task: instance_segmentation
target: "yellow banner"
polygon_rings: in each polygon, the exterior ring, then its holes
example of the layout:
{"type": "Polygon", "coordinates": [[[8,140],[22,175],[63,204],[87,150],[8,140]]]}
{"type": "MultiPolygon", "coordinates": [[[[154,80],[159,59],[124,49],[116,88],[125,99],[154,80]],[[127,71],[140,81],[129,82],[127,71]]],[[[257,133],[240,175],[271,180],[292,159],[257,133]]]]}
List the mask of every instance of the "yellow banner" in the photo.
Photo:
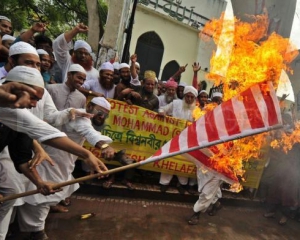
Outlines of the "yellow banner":
{"type": "MultiPolygon", "coordinates": [[[[183,129],[187,127],[188,121],[167,116],[165,117],[161,117],[157,115],[157,113],[135,105],[129,105],[124,102],[112,99],[108,99],[111,104],[111,110],[109,116],[106,120],[104,129],[101,132],[102,134],[112,138],[113,142],[111,146],[116,150],[126,149],[126,152],[129,157],[137,161],[144,160],[151,156],[167,142],[180,133],[183,129]]],[[[146,170],[169,173],[183,176],[196,177],[196,168],[194,164],[179,155],[168,159],[166,159],[141,166],[140,168],[146,170]]],[[[84,147],[93,152],[98,157],[100,157],[100,153],[98,149],[94,148],[85,141],[84,147]]],[[[119,163],[113,161],[109,162],[104,163],[117,164],[119,163]]]]}

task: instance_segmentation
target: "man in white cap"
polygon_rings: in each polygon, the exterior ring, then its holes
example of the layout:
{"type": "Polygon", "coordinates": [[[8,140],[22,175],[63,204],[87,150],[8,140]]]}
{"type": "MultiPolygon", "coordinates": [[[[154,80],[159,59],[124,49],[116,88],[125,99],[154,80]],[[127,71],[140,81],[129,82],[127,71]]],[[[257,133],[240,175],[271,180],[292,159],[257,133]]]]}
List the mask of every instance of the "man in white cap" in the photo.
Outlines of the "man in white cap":
{"type": "Polygon", "coordinates": [[[113,80],[114,68],[113,64],[109,62],[105,62],[101,65],[100,69],[99,73],[100,73],[99,79],[96,79],[85,81],[81,88],[79,90],[84,94],[87,96],[95,96],[109,98],[113,98],[115,93],[115,85],[113,80]]]}
{"type": "Polygon", "coordinates": [[[121,63],[119,66],[119,72],[121,81],[116,85],[115,95],[114,98],[120,100],[124,100],[122,96],[121,92],[126,89],[126,96],[130,91],[130,89],[137,89],[135,88],[141,85],[141,84],[138,78],[138,75],[136,71],[136,65],[135,65],[137,58],[136,54],[131,55],[131,66],[128,65],[130,64],[125,63],[121,63]]]}
{"type": "MultiPolygon", "coordinates": [[[[106,136],[102,135],[99,131],[95,130],[93,126],[99,127],[103,126],[104,122],[110,111],[110,104],[104,97],[95,97],[87,105],[86,110],[82,108],[82,111],[95,115],[92,119],[86,118],[78,118],[71,122],[69,122],[62,126],[62,130],[74,141],[80,145],[86,140],[95,147],[101,150],[101,155],[105,158],[111,158],[114,154],[114,149],[107,145],[112,142],[112,139],[106,136]]],[[[63,187],[63,190],[50,197],[44,197],[40,195],[34,195],[23,198],[25,202],[30,204],[29,208],[27,204],[25,208],[22,206],[18,209],[21,214],[21,218],[19,218],[19,222],[20,228],[25,232],[27,227],[30,232],[32,228],[30,225],[35,225],[37,231],[42,231],[44,228],[45,222],[49,209],[50,205],[55,205],[69,196],[79,188],[79,184],[63,187]],[[42,208],[48,211],[37,211],[42,208]]],[[[74,169],[77,157],[66,152],[58,150],[49,146],[45,146],[45,149],[51,158],[56,160],[56,165],[50,168],[45,164],[40,164],[37,169],[42,178],[50,182],[62,182],[74,179],[73,178],[72,173],[74,169]]],[[[27,191],[34,187],[30,182],[27,191]]]]}
{"type": "Polygon", "coordinates": [[[8,49],[9,49],[13,42],[14,42],[16,38],[10,35],[6,34],[2,37],[2,45],[8,49]]]}
{"type": "MultiPolygon", "coordinates": [[[[162,116],[168,115],[171,116],[178,118],[183,119],[190,121],[194,121],[193,116],[193,112],[196,106],[196,98],[198,94],[198,92],[194,87],[190,86],[186,86],[184,90],[184,96],[183,100],[179,99],[174,100],[174,101],[167,105],[160,108],[158,114],[162,116]]],[[[165,173],[161,173],[160,180],[161,188],[161,192],[166,192],[173,176],[173,175],[165,173]]],[[[188,183],[188,179],[187,177],[177,176],[178,180],[178,186],[177,184],[178,191],[182,194],[186,193],[185,192],[185,187],[188,183]]],[[[194,186],[195,181],[191,181],[190,184],[194,186]]]]}
{"type": "Polygon", "coordinates": [[[9,35],[12,33],[12,27],[11,20],[4,16],[0,15],[0,54],[0,62],[4,62],[6,57],[8,56],[8,49],[4,46],[2,44],[2,36],[6,34],[9,35]]]}
{"type": "Polygon", "coordinates": [[[60,67],[62,71],[64,82],[67,78],[67,71],[70,65],[74,63],[80,64],[87,72],[86,80],[98,79],[100,73],[91,65],[93,64],[92,59],[90,55],[92,51],[91,46],[86,42],[82,40],[77,40],[74,45],[74,51],[71,57],[68,50],[71,50],[70,45],[73,38],[79,33],[85,33],[88,31],[88,27],[81,23],[80,23],[71,30],[67,32],[62,34],[55,39],[53,43],[53,47],[57,62],[60,67]]]}
{"type": "Polygon", "coordinates": [[[9,50],[9,56],[7,64],[4,66],[0,68],[0,80],[6,77],[7,74],[13,67],[23,65],[23,66],[27,66],[35,68],[40,69],[40,60],[37,52],[35,48],[29,44],[24,42],[19,42],[12,45],[9,50]]]}
{"type": "Polygon", "coordinates": [[[85,108],[86,101],[86,97],[78,90],[81,86],[85,80],[86,76],[86,71],[81,65],[77,64],[71,64],[68,70],[67,79],[66,83],[56,84],[47,85],[47,89],[53,100],[56,107],[59,111],[69,108],[85,108]]]}
{"type": "Polygon", "coordinates": [[[220,104],[222,103],[223,94],[220,92],[213,92],[212,95],[211,101],[219,105],[220,104]]]}
{"type": "Polygon", "coordinates": [[[8,18],[4,16],[0,15],[0,35],[2,36],[6,34],[10,35],[12,32],[12,27],[11,20],[8,18]]]}

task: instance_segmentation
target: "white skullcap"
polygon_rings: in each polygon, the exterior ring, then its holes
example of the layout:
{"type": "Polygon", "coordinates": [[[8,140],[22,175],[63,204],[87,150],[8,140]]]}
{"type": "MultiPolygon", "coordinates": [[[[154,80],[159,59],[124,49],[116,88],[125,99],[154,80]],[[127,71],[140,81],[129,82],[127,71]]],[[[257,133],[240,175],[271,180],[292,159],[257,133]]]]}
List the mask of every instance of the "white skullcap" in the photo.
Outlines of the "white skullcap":
{"type": "Polygon", "coordinates": [[[8,72],[8,73],[6,77],[6,81],[10,81],[22,83],[30,85],[39,87],[44,88],[44,81],[42,76],[39,70],[37,70],[37,69],[25,66],[17,66],[8,72]]]}
{"type": "Polygon", "coordinates": [[[119,65],[121,65],[117,62],[114,62],[113,65],[114,69],[119,70],[119,65]]]}
{"type": "Polygon", "coordinates": [[[5,16],[0,15],[0,20],[5,20],[9,22],[11,22],[11,20],[5,16]]]}
{"type": "Polygon", "coordinates": [[[140,68],[140,64],[137,62],[135,62],[135,65],[140,68]]]}
{"type": "Polygon", "coordinates": [[[103,97],[95,97],[90,101],[93,103],[106,109],[109,111],[111,110],[111,104],[103,97]]]}
{"type": "Polygon", "coordinates": [[[207,91],[205,90],[201,90],[198,95],[198,96],[202,93],[206,93],[208,95],[207,91]]]}
{"type": "Polygon", "coordinates": [[[166,84],[168,82],[166,81],[162,81],[163,84],[166,84]]]}
{"type": "Polygon", "coordinates": [[[188,85],[184,82],[180,82],[178,85],[179,86],[181,86],[184,87],[188,85]]]}
{"type": "Polygon", "coordinates": [[[125,63],[121,63],[119,66],[119,70],[123,68],[130,68],[129,64],[125,63]]]}
{"type": "Polygon", "coordinates": [[[184,95],[188,93],[192,93],[196,98],[198,94],[198,91],[192,86],[185,86],[183,94],[184,94],[184,95]]]}
{"type": "Polygon", "coordinates": [[[33,46],[28,43],[21,41],[11,45],[11,46],[9,50],[9,56],[11,56],[19,54],[33,54],[37,56],[38,56],[38,54],[36,50],[33,46]]]}
{"type": "Polygon", "coordinates": [[[106,62],[102,63],[102,64],[100,68],[100,72],[102,70],[109,70],[113,72],[114,71],[114,67],[113,64],[112,64],[109,62],[106,62]]]}
{"type": "Polygon", "coordinates": [[[2,41],[11,40],[11,41],[15,41],[16,38],[10,35],[6,34],[2,37],[2,41]]]}
{"type": "Polygon", "coordinates": [[[37,53],[40,55],[49,55],[48,52],[43,49],[37,49],[37,53]]]}
{"type": "Polygon", "coordinates": [[[212,94],[212,98],[215,97],[221,97],[222,99],[223,95],[221,92],[215,92],[212,94]]]}
{"type": "Polygon", "coordinates": [[[77,64],[74,64],[70,65],[70,66],[68,70],[68,72],[80,72],[86,74],[86,71],[85,70],[81,65],[77,64]]]}
{"type": "Polygon", "coordinates": [[[86,41],[82,40],[77,40],[74,45],[74,49],[75,51],[80,48],[83,48],[86,49],[90,54],[92,51],[91,47],[86,41]]]}

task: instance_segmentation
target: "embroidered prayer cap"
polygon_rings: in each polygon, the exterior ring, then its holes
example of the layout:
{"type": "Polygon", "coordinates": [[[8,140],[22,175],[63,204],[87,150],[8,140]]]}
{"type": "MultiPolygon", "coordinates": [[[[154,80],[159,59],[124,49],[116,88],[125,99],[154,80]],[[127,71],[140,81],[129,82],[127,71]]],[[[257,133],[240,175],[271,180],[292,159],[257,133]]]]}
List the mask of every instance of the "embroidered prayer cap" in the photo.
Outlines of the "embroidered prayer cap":
{"type": "Polygon", "coordinates": [[[179,88],[181,86],[184,87],[188,85],[184,82],[180,82],[178,85],[179,88]]]}
{"type": "Polygon", "coordinates": [[[90,54],[92,51],[91,47],[86,41],[82,40],[77,40],[74,45],[74,49],[75,51],[79,49],[80,48],[82,48],[86,49],[90,54]]]}
{"type": "Polygon", "coordinates": [[[217,97],[221,97],[222,99],[223,95],[221,92],[213,92],[212,97],[212,98],[217,97]]]}
{"type": "Polygon", "coordinates": [[[111,104],[103,97],[96,97],[92,98],[91,102],[108,110],[109,112],[111,109],[111,104]]]}
{"type": "Polygon", "coordinates": [[[184,93],[184,95],[188,93],[192,93],[196,98],[198,94],[198,91],[192,86],[186,86],[184,89],[183,95],[184,93]]]}
{"type": "Polygon", "coordinates": [[[140,64],[137,62],[135,62],[135,67],[136,65],[139,69],[140,68],[140,64]]]}
{"type": "Polygon", "coordinates": [[[117,62],[115,62],[114,61],[113,66],[115,70],[119,70],[119,65],[121,65],[117,62]]]}
{"type": "Polygon", "coordinates": [[[37,49],[37,53],[40,55],[49,55],[48,52],[43,49],[37,49]]]}
{"type": "Polygon", "coordinates": [[[11,56],[19,54],[33,54],[38,56],[38,54],[35,48],[31,45],[25,42],[21,41],[11,45],[11,46],[9,50],[9,56],[11,56]]]}
{"type": "Polygon", "coordinates": [[[123,68],[130,68],[129,64],[125,63],[121,63],[119,66],[119,70],[121,70],[123,68]]]}
{"type": "Polygon", "coordinates": [[[42,76],[39,70],[37,70],[37,69],[25,66],[17,66],[15,67],[9,71],[7,76],[6,77],[6,81],[10,81],[22,83],[30,85],[39,87],[44,88],[44,81],[42,76]]]}
{"type": "Polygon", "coordinates": [[[177,88],[178,86],[177,82],[172,78],[171,78],[166,82],[165,86],[166,88],[171,87],[177,88]]]}
{"type": "Polygon", "coordinates": [[[102,70],[109,70],[113,72],[114,71],[114,67],[113,64],[112,64],[109,62],[106,62],[102,63],[102,64],[100,68],[100,72],[102,70]]]}
{"type": "Polygon", "coordinates": [[[10,22],[11,22],[11,20],[5,16],[1,15],[0,16],[0,20],[4,20],[10,22]]]}
{"type": "Polygon", "coordinates": [[[148,70],[144,72],[144,79],[151,79],[155,80],[156,76],[156,73],[155,72],[151,70],[148,70]]]}
{"type": "Polygon", "coordinates": [[[77,64],[74,64],[70,65],[70,66],[68,70],[68,72],[80,72],[86,74],[86,71],[85,70],[81,65],[77,64]]]}
{"type": "Polygon", "coordinates": [[[10,35],[6,34],[2,37],[2,41],[11,40],[11,41],[15,41],[16,38],[10,35]]]}

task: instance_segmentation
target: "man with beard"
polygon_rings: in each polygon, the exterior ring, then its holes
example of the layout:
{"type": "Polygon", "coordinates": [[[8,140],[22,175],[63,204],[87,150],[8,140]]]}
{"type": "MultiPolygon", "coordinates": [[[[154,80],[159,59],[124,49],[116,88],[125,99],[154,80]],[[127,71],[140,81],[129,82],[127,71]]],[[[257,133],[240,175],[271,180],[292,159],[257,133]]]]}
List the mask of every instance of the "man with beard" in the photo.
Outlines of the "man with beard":
{"type": "Polygon", "coordinates": [[[114,99],[125,101],[129,99],[131,91],[138,89],[141,84],[138,78],[138,76],[136,68],[136,63],[137,57],[134,53],[131,57],[131,66],[130,66],[126,63],[121,63],[119,66],[119,72],[121,80],[116,86],[114,99]]]}
{"type": "MultiPolygon", "coordinates": [[[[183,100],[177,99],[167,105],[160,108],[159,111],[159,115],[163,116],[168,115],[178,118],[183,119],[190,121],[193,121],[193,112],[196,106],[196,98],[198,94],[198,92],[194,87],[190,86],[186,86],[184,90],[184,96],[183,100]]],[[[173,175],[165,173],[161,173],[160,180],[161,188],[161,192],[166,192],[173,176],[173,175]]],[[[181,194],[184,194],[185,190],[184,185],[185,187],[188,183],[188,179],[187,177],[177,176],[179,182],[177,186],[178,190],[181,194]]]]}
{"type": "Polygon", "coordinates": [[[115,93],[115,86],[113,80],[114,69],[113,65],[109,62],[106,62],[101,65],[100,70],[100,75],[99,79],[95,79],[87,81],[84,82],[84,83],[79,90],[82,93],[87,96],[92,96],[109,98],[113,98],[115,93]]]}
{"type": "Polygon", "coordinates": [[[84,95],[80,92],[78,90],[83,83],[86,77],[86,72],[82,66],[78,64],[73,64],[68,68],[67,79],[66,83],[48,85],[47,89],[52,98],[55,105],[58,110],[61,111],[68,108],[85,108],[86,103],[86,99],[84,95]]]}
{"type": "MultiPolygon", "coordinates": [[[[158,112],[159,104],[158,98],[154,93],[155,83],[156,85],[156,79],[155,81],[156,76],[155,72],[151,71],[147,70],[149,71],[145,71],[145,74],[142,86],[137,86],[135,90],[131,89],[130,90],[127,95],[125,99],[128,104],[132,104],[137,105],[150,110],[158,112]]],[[[124,89],[123,92],[127,91],[129,89],[124,89]]]]}
{"type": "Polygon", "coordinates": [[[81,23],[80,23],[71,30],[67,32],[62,34],[55,39],[53,43],[53,47],[56,59],[59,66],[62,70],[62,75],[64,83],[67,79],[67,69],[69,69],[69,66],[74,63],[79,64],[86,70],[86,80],[98,79],[100,73],[91,65],[93,64],[92,59],[90,55],[92,51],[91,46],[86,42],[82,40],[77,40],[74,45],[74,50],[72,56],[70,56],[69,52],[72,39],[79,33],[85,33],[88,31],[88,27],[81,23]]]}
{"type": "Polygon", "coordinates": [[[175,80],[171,78],[170,78],[165,85],[166,88],[166,92],[158,97],[159,103],[159,107],[162,107],[170,103],[177,98],[176,90],[178,86],[177,82],[175,82],[175,80]]]}

